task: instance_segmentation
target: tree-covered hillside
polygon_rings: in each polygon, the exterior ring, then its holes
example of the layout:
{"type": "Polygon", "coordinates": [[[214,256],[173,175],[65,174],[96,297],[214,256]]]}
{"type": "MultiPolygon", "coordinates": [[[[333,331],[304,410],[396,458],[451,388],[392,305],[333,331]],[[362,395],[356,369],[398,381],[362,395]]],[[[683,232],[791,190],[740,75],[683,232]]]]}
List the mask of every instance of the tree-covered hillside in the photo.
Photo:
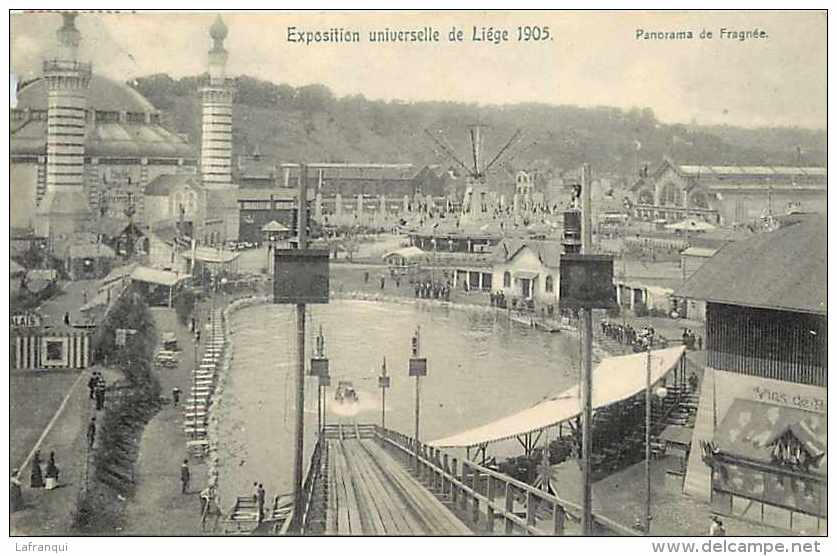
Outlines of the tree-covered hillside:
{"type": "MultiPolygon", "coordinates": [[[[293,87],[244,76],[239,78],[234,113],[234,150],[250,152],[257,144],[262,153],[282,161],[410,162],[420,166],[427,164],[450,164],[449,160],[438,152],[423,130],[440,131],[463,160],[469,156],[467,126],[480,121],[487,126],[483,155],[490,159],[519,127],[525,134],[508,163],[511,168],[539,168],[550,173],[588,162],[599,170],[627,177],[639,163],[654,166],[664,155],[685,163],[730,164],[825,165],[826,132],[786,128],[748,129],[721,126],[673,125],[660,123],[650,108],[623,109],[608,107],[588,108],[534,104],[492,106],[449,102],[402,103],[369,100],[360,95],[338,98],[324,85],[293,87]]],[[[165,121],[180,132],[187,133],[196,144],[199,138],[198,76],[175,79],[163,74],[137,79],[131,84],[164,113],[165,121]]]]}

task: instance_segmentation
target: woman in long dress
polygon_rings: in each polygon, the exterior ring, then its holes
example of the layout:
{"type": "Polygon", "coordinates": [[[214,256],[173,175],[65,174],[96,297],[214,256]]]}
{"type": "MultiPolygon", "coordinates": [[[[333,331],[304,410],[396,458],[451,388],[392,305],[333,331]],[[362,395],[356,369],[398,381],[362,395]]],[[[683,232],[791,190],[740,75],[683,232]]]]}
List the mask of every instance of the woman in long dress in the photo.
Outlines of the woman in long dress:
{"type": "Polygon", "coordinates": [[[30,488],[41,488],[45,486],[41,469],[41,463],[40,452],[41,451],[37,450],[34,455],[31,468],[30,483],[30,488]]]}
{"type": "Polygon", "coordinates": [[[18,469],[13,469],[10,478],[10,513],[23,509],[23,500],[21,484],[17,477],[18,473],[18,469]]]}
{"type": "Polygon", "coordinates": [[[55,463],[55,456],[54,452],[50,452],[49,460],[47,465],[45,474],[46,482],[46,489],[51,490],[57,487],[59,474],[59,471],[55,463]]]}

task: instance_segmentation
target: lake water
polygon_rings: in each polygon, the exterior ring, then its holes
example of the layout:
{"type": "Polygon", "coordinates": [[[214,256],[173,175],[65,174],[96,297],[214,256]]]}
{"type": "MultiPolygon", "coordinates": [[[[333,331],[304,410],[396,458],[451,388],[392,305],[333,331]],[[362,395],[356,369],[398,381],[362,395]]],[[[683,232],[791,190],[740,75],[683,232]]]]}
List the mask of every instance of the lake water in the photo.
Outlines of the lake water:
{"type": "MultiPolygon", "coordinates": [[[[381,397],[376,381],[385,355],[392,386],[387,392],[387,427],[413,435],[415,380],[407,375],[411,338],[417,326],[421,326],[421,351],[428,361],[428,376],[421,379],[421,439],[432,440],[482,424],[530,406],[551,393],[561,391],[578,382],[579,341],[575,334],[552,334],[508,322],[504,314],[481,308],[453,308],[424,302],[392,303],[343,300],[309,307],[307,320],[306,357],[310,358],[318,328],[322,325],[333,382],[327,393],[328,422],[380,423],[381,397]],[[360,401],[350,409],[334,401],[334,389],[340,380],[352,381],[360,401]]],[[[219,412],[219,490],[225,506],[238,496],[251,493],[254,480],[263,483],[270,499],[276,494],[290,492],[292,481],[296,339],[295,310],[290,306],[260,305],[240,310],[232,316],[234,354],[219,412]]],[[[306,378],[306,452],[310,454],[316,431],[317,379],[306,378]]],[[[519,445],[514,441],[488,448],[491,454],[521,453],[519,445]]]]}

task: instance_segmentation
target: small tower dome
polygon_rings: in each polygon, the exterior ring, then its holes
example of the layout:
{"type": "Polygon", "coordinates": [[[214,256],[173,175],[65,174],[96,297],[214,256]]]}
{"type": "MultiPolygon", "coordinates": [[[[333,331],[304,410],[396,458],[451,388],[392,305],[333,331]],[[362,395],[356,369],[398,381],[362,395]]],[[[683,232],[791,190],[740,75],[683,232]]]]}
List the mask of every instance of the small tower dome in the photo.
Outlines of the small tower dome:
{"type": "Polygon", "coordinates": [[[228,29],[219,14],[216,19],[210,28],[209,33],[211,38],[216,41],[221,41],[225,40],[228,34],[228,29]]]}

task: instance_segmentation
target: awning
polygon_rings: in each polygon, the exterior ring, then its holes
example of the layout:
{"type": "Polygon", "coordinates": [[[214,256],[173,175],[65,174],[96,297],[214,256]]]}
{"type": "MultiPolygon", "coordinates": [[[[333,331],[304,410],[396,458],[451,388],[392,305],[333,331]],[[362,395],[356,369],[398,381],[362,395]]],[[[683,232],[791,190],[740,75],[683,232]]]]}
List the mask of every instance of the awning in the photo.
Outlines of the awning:
{"type": "Polygon", "coordinates": [[[381,257],[385,260],[393,256],[398,256],[409,262],[429,259],[429,254],[421,249],[414,246],[410,246],[386,253],[381,257]]]}
{"type": "MultiPolygon", "coordinates": [[[[199,262],[214,264],[224,264],[229,263],[235,260],[239,257],[239,253],[205,246],[199,246],[194,249],[195,259],[199,262]]],[[[182,256],[187,260],[191,260],[193,253],[191,249],[182,252],[182,256]]]]}
{"type": "Polygon", "coordinates": [[[749,460],[767,464],[773,463],[774,459],[773,455],[777,440],[787,434],[793,435],[816,462],[810,467],[809,472],[825,475],[826,471],[827,423],[825,415],[795,408],[770,404],[744,399],[736,399],[730,407],[716,431],[714,437],[717,447],[721,452],[749,460]]]}
{"type": "Polygon", "coordinates": [[[695,429],[679,425],[668,425],[662,432],[659,437],[659,440],[665,442],[683,446],[690,446],[692,441],[692,436],[695,429]]]}
{"type": "Polygon", "coordinates": [[[187,275],[183,275],[173,272],[143,266],[139,266],[134,269],[131,275],[132,280],[149,283],[167,286],[172,286],[189,277],[187,275]]]}
{"type": "MultiPolygon", "coordinates": [[[[529,408],[491,423],[444,438],[429,442],[433,447],[466,448],[503,440],[545,429],[574,418],[581,413],[579,387],[576,385],[529,408]]],[[[647,352],[607,358],[593,370],[593,408],[597,409],[628,398],[644,390],[646,386],[647,352]]],[[[684,345],[653,351],[651,361],[651,380],[654,384],[667,375],[678,363],[685,350],[684,345]]]]}
{"type": "Polygon", "coordinates": [[[539,274],[537,272],[527,271],[518,271],[514,273],[515,278],[522,279],[532,280],[538,277],[539,274]]]}

